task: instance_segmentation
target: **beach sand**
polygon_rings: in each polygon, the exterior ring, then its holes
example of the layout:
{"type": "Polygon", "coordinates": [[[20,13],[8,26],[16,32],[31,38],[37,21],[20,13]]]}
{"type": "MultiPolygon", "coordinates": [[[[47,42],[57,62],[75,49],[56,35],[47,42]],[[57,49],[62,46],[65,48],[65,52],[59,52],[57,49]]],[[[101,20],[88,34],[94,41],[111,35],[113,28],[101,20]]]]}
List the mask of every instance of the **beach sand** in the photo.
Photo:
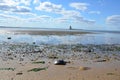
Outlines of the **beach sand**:
{"type": "Polygon", "coordinates": [[[119,52],[120,48],[120,45],[85,45],[71,45],[71,49],[67,48],[70,45],[36,45],[18,43],[2,43],[0,48],[0,80],[120,80],[120,56],[119,52]],[[66,61],[66,65],[54,65],[54,61],[61,59],[62,59],[66,61]]]}
{"type": "Polygon", "coordinates": [[[112,61],[98,62],[90,61],[74,60],[66,60],[71,62],[64,65],[54,65],[54,60],[52,59],[41,59],[37,61],[45,61],[45,64],[39,63],[41,64],[33,64],[34,61],[24,61],[10,60],[6,61],[0,60],[1,64],[0,65],[0,80],[120,80],[120,61],[112,61]],[[28,71],[34,68],[46,68],[42,70],[37,72],[32,71],[28,71]],[[11,69],[7,70],[6,69],[8,68],[13,68],[14,70],[11,69]]]}
{"type": "Polygon", "coordinates": [[[72,51],[67,50],[66,47],[68,46],[64,45],[52,46],[48,45],[40,46],[31,45],[27,44],[15,44],[5,43],[0,45],[3,47],[1,47],[0,62],[0,80],[120,80],[120,62],[119,45],[95,45],[89,45],[85,46],[81,45],[71,45],[72,49],[71,48],[72,51]],[[54,61],[59,59],[62,59],[66,61],[66,65],[54,65],[54,61]],[[99,52],[92,50],[96,46],[99,50],[99,52]],[[52,51],[54,53],[51,53],[51,49],[52,51]],[[52,50],[55,48],[55,51],[52,50]],[[91,51],[90,49],[91,46],[91,51]],[[117,51],[118,49],[118,53],[117,51]]]}

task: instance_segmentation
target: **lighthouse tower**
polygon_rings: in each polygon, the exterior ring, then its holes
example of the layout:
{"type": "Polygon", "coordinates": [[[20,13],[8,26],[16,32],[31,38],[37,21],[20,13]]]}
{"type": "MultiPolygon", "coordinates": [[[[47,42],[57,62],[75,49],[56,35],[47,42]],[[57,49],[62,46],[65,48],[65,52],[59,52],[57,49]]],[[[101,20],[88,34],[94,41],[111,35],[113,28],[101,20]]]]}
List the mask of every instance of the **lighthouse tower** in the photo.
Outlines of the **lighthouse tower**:
{"type": "Polygon", "coordinates": [[[72,26],[70,25],[69,29],[72,30],[72,26]]]}

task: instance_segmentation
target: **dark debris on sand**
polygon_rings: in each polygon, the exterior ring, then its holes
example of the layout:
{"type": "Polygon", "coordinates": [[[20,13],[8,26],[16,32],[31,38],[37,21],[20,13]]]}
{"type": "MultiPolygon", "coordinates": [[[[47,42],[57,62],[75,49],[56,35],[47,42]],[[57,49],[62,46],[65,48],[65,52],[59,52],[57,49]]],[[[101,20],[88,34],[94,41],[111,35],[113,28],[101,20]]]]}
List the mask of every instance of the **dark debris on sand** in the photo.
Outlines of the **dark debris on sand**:
{"type": "Polygon", "coordinates": [[[66,45],[62,44],[58,45],[51,45],[43,44],[45,45],[40,44],[38,45],[34,44],[22,43],[11,43],[3,42],[5,43],[0,44],[0,55],[2,59],[3,61],[4,59],[4,61],[17,59],[18,60],[23,61],[27,59],[28,60],[35,61],[41,58],[59,59],[77,59],[86,60],[84,59],[91,60],[108,60],[106,61],[113,60],[119,60],[120,62],[120,45],[118,44],[107,44],[95,45],[91,44],[85,45],[80,44],[72,45],[66,45]]]}

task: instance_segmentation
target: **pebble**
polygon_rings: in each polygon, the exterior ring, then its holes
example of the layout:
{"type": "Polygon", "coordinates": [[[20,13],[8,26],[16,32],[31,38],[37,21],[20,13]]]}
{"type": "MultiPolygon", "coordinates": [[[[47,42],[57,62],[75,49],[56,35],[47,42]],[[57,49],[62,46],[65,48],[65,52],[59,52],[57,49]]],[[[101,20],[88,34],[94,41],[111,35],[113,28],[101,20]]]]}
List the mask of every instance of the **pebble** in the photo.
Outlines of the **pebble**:
{"type": "Polygon", "coordinates": [[[22,72],[18,72],[18,73],[15,74],[17,75],[22,75],[23,73],[22,72]]]}
{"type": "Polygon", "coordinates": [[[80,66],[79,69],[82,70],[87,70],[91,68],[87,67],[80,66]]]}
{"type": "Polygon", "coordinates": [[[56,65],[66,65],[66,62],[63,60],[55,60],[54,63],[56,65]]]}

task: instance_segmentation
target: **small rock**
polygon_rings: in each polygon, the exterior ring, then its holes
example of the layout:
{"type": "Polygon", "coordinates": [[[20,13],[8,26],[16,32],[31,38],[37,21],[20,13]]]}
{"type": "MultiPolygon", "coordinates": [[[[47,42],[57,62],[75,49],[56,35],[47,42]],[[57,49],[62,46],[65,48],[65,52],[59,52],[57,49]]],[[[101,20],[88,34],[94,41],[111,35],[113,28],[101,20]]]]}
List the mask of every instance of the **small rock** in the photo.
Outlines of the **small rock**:
{"type": "Polygon", "coordinates": [[[66,65],[66,62],[63,60],[57,60],[53,62],[55,63],[53,64],[58,65],[66,65]]]}
{"type": "Polygon", "coordinates": [[[87,70],[91,68],[87,67],[84,67],[82,66],[78,69],[83,70],[87,70]]]}
{"type": "Polygon", "coordinates": [[[25,57],[24,53],[23,56],[24,57],[25,57]]]}
{"type": "Polygon", "coordinates": [[[9,39],[11,39],[11,37],[6,38],[9,39]]]}
{"type": "Polygon", "coordinates": [[[22,75],[23,73],[22,72],[18,72],[18,73],[15,74],[17,75],[22,75]]]}
{"type": "Polygon", "coordinates": [[[106,62],[108,60],[105,59],[101,59],[103,60],[96,60],[93,62],[106,62]]]}
{"type": "Polygon", "coordinates": [[[67,61],[66,63],[71,63],[71,61],[67,61]]]}
{"type": "Polygon", "coordinates": [[[24,61],[24,59],[22,58],[20,58],[19,61],[24,61]]]}
{"type": "Polygon", "coordinates": [[[10,56],[13,54],[9,53],[6,55],[10,56]]]}
{"type": "Polygon", "coordinates": [[[32,43],[35,44],[35,42],[32,43]]]}

